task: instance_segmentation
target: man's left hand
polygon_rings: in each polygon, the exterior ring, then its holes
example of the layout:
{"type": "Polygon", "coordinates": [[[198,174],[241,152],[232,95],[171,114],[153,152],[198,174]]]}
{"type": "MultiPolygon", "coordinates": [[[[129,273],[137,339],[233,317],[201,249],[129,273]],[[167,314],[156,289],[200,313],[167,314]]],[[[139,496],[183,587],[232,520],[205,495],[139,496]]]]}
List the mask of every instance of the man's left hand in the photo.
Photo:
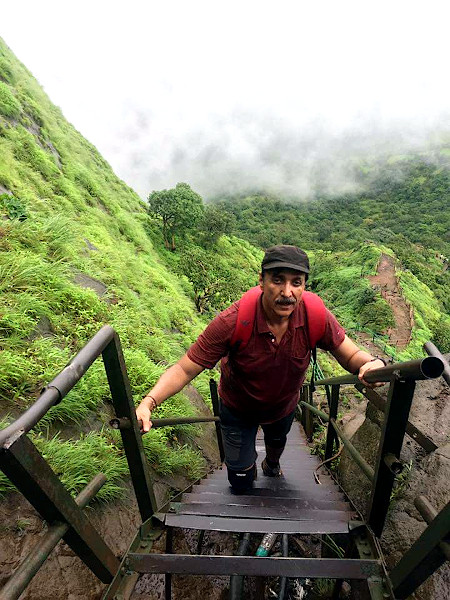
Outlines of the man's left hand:
{"type": "Polygon", "coordinates": [[[385,382],[368,383],[364,378],[365,373],[371,370],[383,368],[385,365],[383,361],[379,359],[376,359],[369,361],[362,365],[359,370],[358,375],[359,380],[367,387],[372,388],[382,386],[385,382]]]}

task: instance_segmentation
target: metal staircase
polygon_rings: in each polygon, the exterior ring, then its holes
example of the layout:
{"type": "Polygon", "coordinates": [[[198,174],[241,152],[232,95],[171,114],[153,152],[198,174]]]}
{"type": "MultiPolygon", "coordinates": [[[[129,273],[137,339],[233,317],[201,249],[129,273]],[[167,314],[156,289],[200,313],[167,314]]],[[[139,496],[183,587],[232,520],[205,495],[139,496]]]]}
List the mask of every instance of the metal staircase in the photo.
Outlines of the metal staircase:
{"type": "MultiPolygon", "coordinates": [[[[336,424],[340,385],[346,383],[359,384],[354,376],[317,381],[316,385],[332,386],[328,391],[329,410],[327,414],[315,407],[312,386],[301,389],[302,422],[307,438],[312,436],[315,414],[328,424],[325,458],[331,459],[339,437],[373,486],[366,524],[354,511],[331,476],[321,473],[319,483],[315,474],[320,463],[318,458],[310,455],[305,436],[298,423],[293,425],[282,461],[283,477],[266,478],[260,470],[253,489],[242,495],[231,494],[224,468],[219,468],[171,502],[158,508],[149,475],[119,339],[111,327],[104,327],[47,387],[33,406],[0,434],[0,467],[22,493],[50,525],[48,532],[0,591],[0,600],[17,600],[60,539],[64,539],[100,580],[109,585],[103,596],[104,600],[123,600],[129,598],[140,573],[165,573],[165,598],[171,598],[171,574],[231,575],[230,595],[235,600],[241,597],[242,586],[236,584],[236,578],[244,576],[275,576],[283,578],[279,598],[285,597],[287,578],[330,578],[336,581],[333,598],[337,598],[342,580],[362,580],[373,600],[405,598],[449,557],[450,503],[439,514],[422,499],[416,504],[429,526],[390,573],[386,573],[378,543],[386,516],[395,475],[401,467],[399,454],[405,432],[413,436],[427,452],[433,451],[433,444],[407,422],[416,379],[444,376],[450,381],[449,365],[435,348],[427,347],[432,357],[379,369],[372,377],[391,382],[388,400],[383,406],[385,417],[375,470],[367,464],[336,424]],[[77,498],[73,499],[26,435],[50,408],[62,399],[101,354],[104,362],[116,415],[112,425],[120,430],[142,519],[142,524],[124,557],[119,561],[81,510],[102,486],[105,477],[98,475],[77,498]],[[173,554],[172,535],[175,528],[244,533],[243,542],[236,556],[173,554]],[[345,557],[304,558],[289,556],[289,537],[293,535],[345,535],[345,557]],[[269,532],[282,534],[283,556],[261,558],[243,555],[250,535],[269,532]],[[152,553],[153,542],[165,535],[166,553],[152,553]]],[[[373,390],[365,390],[358,386],[379,407],[383,402],[373,390]]],[[[217,397],[213,392],[214,420],[219,433],[217,397]]],[[[153,421],[155,427],[175,422],[167,420],[153,421]]],[[[263,455],[263,440],[258,436],[257,448],[263,455]]]]}

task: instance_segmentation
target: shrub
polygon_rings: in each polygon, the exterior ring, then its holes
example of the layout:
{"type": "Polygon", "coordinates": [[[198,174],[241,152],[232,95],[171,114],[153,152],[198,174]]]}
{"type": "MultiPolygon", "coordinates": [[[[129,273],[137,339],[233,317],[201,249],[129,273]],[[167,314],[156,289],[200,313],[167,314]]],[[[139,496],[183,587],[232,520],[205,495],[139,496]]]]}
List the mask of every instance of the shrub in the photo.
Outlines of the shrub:
{"type": "Polygon", "coordinates": [[[2,80],[9,83],[14,83],[14,76],[9,64],[3,57],[0,57],[0,80],[2,80]]]}
{"type": "Polygon", "coordinates": [[[23,204],[20,199],[17,198],[8,194],[0,194],[0,205],[5,209],[7,214],[10,219],[18,219],[19,221],[23,221],[27,219],[28,215],[24,205],[23,204]]]}
{"type": "Polygon", "coordinates": [[[1,81],[0,82],[0,113],[6,117],[11,118],[15,118],[19,117],[21,110],[21,106],[11,91],[8,85],[1,81]]]}

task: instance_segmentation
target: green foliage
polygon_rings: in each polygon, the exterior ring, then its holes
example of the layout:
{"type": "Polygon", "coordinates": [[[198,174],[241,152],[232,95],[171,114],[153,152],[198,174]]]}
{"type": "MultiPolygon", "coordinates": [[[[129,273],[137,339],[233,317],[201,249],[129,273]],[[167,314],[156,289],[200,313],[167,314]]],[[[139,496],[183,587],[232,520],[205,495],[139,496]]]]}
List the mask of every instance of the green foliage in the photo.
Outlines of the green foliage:
{"type": "Polygon", "coordinates": [[[0,194],[0,206],[2,206],[10,219],[17,219],[20,221],[25,221],[28,215],[26,209],[21,200],[15,197],[8,194],[0,194]]]}
{"type": "Polygon", "coordinates": [[[21,106],[8,85],[2,81],[0,81],[0,115],[10,118],[19,118],[21,110],[21,106]]]}
{"type": "Polygon", "coordinates": [[[450,313],[450,270],[443,265],[450,257],[450,166],[447,149],[438,147],[419,156],[408,156],[398,160],[379,160],[367,165],[360,165],[356,176],[366,191],[342,197],[319,197],[305,202],[261,196],[223,199],[217,204],[236,217],[235,234],[263,248],[280,243],[292,243],[314,251],[326,250],[335,252],[352,249],[369,242],[390,247],[399,259],[404,269],[409,269],[424,283],[432,289],[446,311],[450,313]]]}
{"type": "Polygon", "coordinates": [[[193,288],[195,303],[197,310],[202,313],[209,308],[218,308],[223,306],[239,296],[239,289],[238,282],[231,277],[231,269],[225,261],[220,261],[217,256],[213,257],[208,252],[197,246],[191,246],[189,251],[183,254],[180,259],[179,264],[180,273],[186,276],[193,288]]]}
{"type": "Polygon", "coordinates": [[[432,329],[432,340],[434,343],[442,353],[450,353],[450,319],[446,318],[435,324],[432,329]]]}
{"type": "Polygon", "coordinates": [[[41,435],[33,435],[33,442],[69,491],[74,495],[80,492],[94,476],[101,472],[106,476],[107,480],[105,484],[96,495],[96,499],[100,501],[109,501],[121,494],[119,482],[128,472],[128,467],[124,454],[102,433],[95,433],[91,432],[75,440],[61,440],[57,435],[49,439],[41,435]]]}
{"type": "Polygon", "coordinates": [[[187,183],[178,183],[175,188],[169,190],[153,191],[148,198],[149,205],[148,209],[150,214],[156,218],[161,219],[164,242],[166,247],[172,250],[176,250],[175,237],[185,234],[186,230],[194,228],[201,219],[203,215],[203,204],[201,196],[193,191],[187,183]]]}
{"type": "Polygon", "coordinates": [[[50,179],[58,173],[58,169],[49,154],[39,146],[33,135],[24,129],[18,129],[17,142],[15,150],[15,154],[16,158],[28,164],[33,170],[38,172],[46,179],[50,179]]]}
{"type": "Polygon", "coordinates": [[[312,261],[313,266],[311,279],[309,283],[313,291],[317,292],[325,301],[345,327],[361,329],[366,328],[372,333],[381,333],[394,324],[392,311],[389,305],[372,288],[366,276],[375,273],[381,250],[373,245],[363,245],[353,251],[336,253],[319,251],[313,254],[312,261]]]}
{"type": "MultiPolygon", "coordinates": [[[[204,326],[197,316],[187,281],[181,282],[153,249],[145,224],[149,219],[144,202],[125,184],[119,180],[91,144],[82,138],[49,101],[40,87],[0,40],[0,77],[14,83],[14,89],[2,83],[20,110],[12,120],[0,119],[0,184],[13,193],[0,196],[0,327],[0,417],[9,411],[15,416],[34,402],[40,391],[105,323],[111,324],[119,334],[124,350],[135,400],[139,401],[167,366],[180,358],[204,326]]],[[[119,494],[120,480],[127,471],[120,439],[101,427],[110,417],[110,395],[101,359],[95,362],[80,381],[60,403],[50,409],[38,426],[37,442],[58,472],[67,463],[67,484],[74,493],[95,473],[107,467],[113,484],[105,489],[105,500],[119,494]],[[63,436],[54,437],[53,433],[62,426],[66,428],[63,436]],[[89,429],[89,437],[79,434],[89,429]],[[67,440],[68,430],[75,439],[67,440]],[[47,429],[53,436],[47,440],[47,429]]],[[[203,460],[188,445],[198,430],[190,425],[166,430],[165,448],[158,460],[161,472],[204,474],[203,460]]],[[[186,416],[194,412],[186,396],[178,395],[159,409],[161,414],[186,416]]],[[[13,487],[0,474],[0,494],[13,487]]],[[[198,386],[203,393],[207,392],[203,377],[198,386]]],[[[187,185],[176,192],[184,195],[187,185]]]]}
{"type": "Polygon", "coordinates": [[[400,474],[395,477],[394,486],[391,495],[390,500],[391,502],[398,499],[402,495],[406,488],[412,471],[412,459],[409,462],[405,464],[403,469],[400,474]]]}
{"type": "Polygon", "coordinates": [[[226,211],[215,205],[207,204],[204,209],[204,215],[199,227],[200,235],[202,243],[205,247],[209,247],[217,243],[218,239],[223,235],[230,235],[234,229],[235,219],[231,213],[226,211]]]}
{"type": "Polygon", "coordinates": [[[4,57],[0,56],[0,79],[4,81],[5,82],[12,84],[14,83],[14,76],[11,68],[9,63],[4,57]]]}
{"type": "Polygon", "coordinates": [[[146,434],[143,438],[144,449],[147,457],[153,468],[161,475],[172,475],[178,473],[182,473],[186,475],[191,479],[198,479],[204,475],[206,470],[206,464],[204,459],[200,453],[184,445],[174,444],[171,449],[168,444],[169,440],[166,432],[161,429],[155,429],[146,434]]]}

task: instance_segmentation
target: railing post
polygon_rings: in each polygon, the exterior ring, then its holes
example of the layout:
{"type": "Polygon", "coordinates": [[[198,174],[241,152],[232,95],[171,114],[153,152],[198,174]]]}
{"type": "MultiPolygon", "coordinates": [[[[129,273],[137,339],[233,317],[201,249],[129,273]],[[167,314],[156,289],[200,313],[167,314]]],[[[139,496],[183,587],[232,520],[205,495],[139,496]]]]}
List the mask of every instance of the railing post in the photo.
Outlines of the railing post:
{"type": "Polygon", "coordinates": [[[450,534],[450,503],[448,503],[429,525],[411,547],[404,555],[390,573],[390,577],[396,598],[403,599],[408,597],[436,570],[447,560],[446,556],[439,546],[450,534]]]}
{"type": "Polygon", "coordinates": [[[385,414],[383,427],[380,440],[374,478],[368,512],[368,523],[377,537],[381,537],[390,501],[395,475],[389,468],[385,462],[385,456],[389,454],[399,457],[403,442],[416,383],[413,379],[400,380],[398,374],[394,373],[392,377],[385,409],[385,414]]]}
{"type": "Polygon", "coordinates": [[[334,441],[337,441],[337,436],[331,421],[331,419],[337,420],[340,385],[332,385],[330,405],[329,406],[329,420],[327,430],[327,434],[325,452],[325,460],[328,460],[333,454],[334,441]]]}
{"type": "MultiPolygon", "coordinates": [[[[309,410],[305,410],[305,432],[308,439],[310,441],[312,440],[314,427],[314,414],[309,410]]],[[[306,400],[310,405],[314,406],[313,395],[313,391],[312,386],[309,386],[307,392],[307,398],[306,400]]]]}
{"type": "MultiPolygon", "coordinates": [[[[306,409],[303,405],[300,410],[301,417],[300,418],[300,422],[302,425],[304,431],[306,431],[306,409]]],[[[306,389],[304,385],[300,388],[300,402],[307,402],[306,395],[306,389]]]]}
{"type": "MultiPolygon", "coordinates": [[[[212,377],[209,383],[214,416],[220,417],[220,402],[218,394],[216,381],[212,377]]],[[[225,459],[225,455],[220,422],[221,421],[216,421],[215,424],[216,434],[220,456],[221,462],[223,463],[225,459]]]]}
{"type": "Polygon", "coordinates": [[[102,582],[107,583],[111,582],[119,567],[119,561],[89,521],[83,512],[48,464],[24,433],[18,433],[15,437],[9,440],[0,451],[0,466],[6,475],[46,521],[52,524],[56,522],[69,524],[69,528],[62,538],[102,582]]]}
{"type": "Polygon", "coordinates": [[[103,351],[102,355],[116,415],[119,419],[125,417],[129,419],[131,426],[130,428],[120,430],[138,505],[142,520],[145,521],[157,512],[157,504],[153,489],[153,483],[151,479],[141,436],[136,417],[135,409],[125,363],[119,338],[115,332],[113,338],[103,351]]]}

